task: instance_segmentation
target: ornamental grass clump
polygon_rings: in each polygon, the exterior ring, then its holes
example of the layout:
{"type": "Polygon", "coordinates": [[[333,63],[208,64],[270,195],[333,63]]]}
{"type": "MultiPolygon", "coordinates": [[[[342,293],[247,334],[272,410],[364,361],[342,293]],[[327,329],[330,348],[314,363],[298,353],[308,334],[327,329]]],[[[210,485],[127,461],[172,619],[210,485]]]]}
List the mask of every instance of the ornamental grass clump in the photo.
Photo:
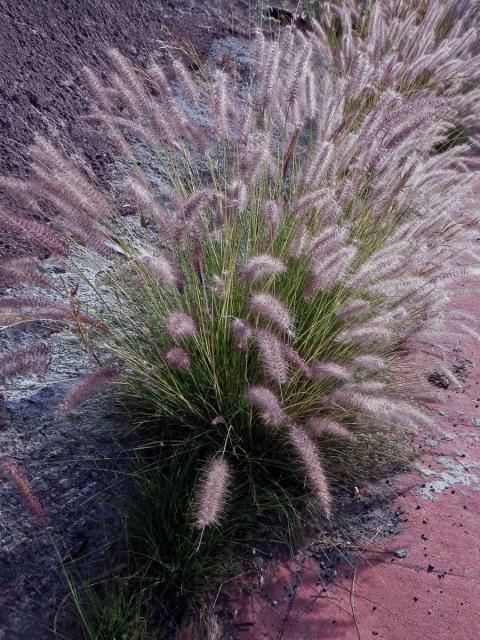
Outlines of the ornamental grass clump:
{"type": "MultiPolygon", "coordinates": [[[[440,144],[440,149],[448,148],[448,143],[465,141],[465,133],[478,149],[478,130],[473,137],[470,129],[478,126],[478,101],[480,94],[478,83],[480,77],[478,32],[480,21],[478,3],[465,0],[458,2],[435,0],[420,2],[413,0],[342,0],[342,2],[320,2],[318,9],[318,23],[314,22],[313,26],[323,65],[340,76],[349,78],[347,92],[365,89],[362,99],[373,104],[383,89],[390,87],[407,98],[415,94],[429,96],[436,95],[446,97],[458,120],[449,132],[449,139],[440,144]]],[[[423,109],[417,109],[410,127],[417,128],[428,116],[428,102],[423,109]]]]}
{"type": "MultiPolygon", "coordinates": [[[[85,70],[94,101],[89,119],[117,150],[119,179],[109,192],[98,188],[88,171],[72,162],[60,145],[38,136],[31,148],[31,170],[28,179],[1,178],[0,186],[41,219],[0,211],[0,223],[30,235],[56,256],[68,255],[73,268],[87,260],[96,264],[100,280],[87,282],[98,297],[98,307],[82,304],[81,290],[72,294],[67,305],[48,295],[2,300],[0,310],[5,323],[49,319],[76,327],[89,355],[103,368],[71,391],[59,411],[72,410],[92,392],[111,383],[119,386],[146,438],[161,441],[167,450],[191,448],[190,526],[201,531],[202,540],[229,518],[263,520],[287,513],[296,517],[315,507],[328,518],[335,509],[335,494],[341,484],[360,483],[406,458],[404,433],[434,424],[419,396],[423,392],[415,373],[415,360],[427,358],[444,370],[443,343],[463,332],[476,336],[472,317],[444,307],[451,279],[478,274],[473,266],[458,267],[459,259],[477,260],[477,218],[472,197],[473,175],[465,168],[469,145],[458,145],[437,153],[458,117],[476,108],[470,94],[454,78],[462,57],[449,67],[451,85],[440,91],[446,72],[433,54],[418,65],[419,52],[403,59],[401,68],[386,52],[380,66],[370,47],[404,40],[383,34],[370,44],[348,27],[353,4],[343,9],[329,7],[341,19],[342,49],[331,45],[328,11],[309,37],[288,29],[271,41],[259,33],[253,43],[250,70],[208,70],[194,76],[177,60],[165,69],[155,63],[141,72],[116,50],[108,53],[113,72],[104,78],[85,70]],[[432,70],[428,81],[407,91],[428,62],[432,70]]],[[[386,22],[377,2],[368,23],[373,31],[386,22]]],[[[415,21],[399,11],[395,28],[413,28],[415,21]]],[[[457,53],[464,22],[450,29],[457,53]]],[[[428,29],[438,30],[441,23],[428,12],[428,29]]],[[[471,31],[467,30],[468,59],[473,58],[471,31]]],[[[466,70],[471,80],[476,73],[473,63],[466,70]]]]}

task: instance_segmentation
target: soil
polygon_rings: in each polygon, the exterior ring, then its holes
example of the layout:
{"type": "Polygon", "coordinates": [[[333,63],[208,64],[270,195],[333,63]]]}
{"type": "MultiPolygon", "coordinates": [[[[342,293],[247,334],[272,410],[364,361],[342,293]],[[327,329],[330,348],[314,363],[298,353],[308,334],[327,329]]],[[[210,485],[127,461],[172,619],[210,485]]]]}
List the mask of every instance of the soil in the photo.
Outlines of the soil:
{"type": "MultiPolygon", "coordinates": [[[[124,480],[129,463],[119,443],[126,432],[125,418],[120,420],[117,409],[98,399],[66,417],[58,417],[55,411],[71,384],[90,367],[82,345],[72,332],[52,324],[32,327],[26,332],[14,327],[0,332],[0,352],[47,338],[52,348],[52,362],[46,376],[31,376],[13,381],[3,387],[4,400],[0,410],[0,452],[17,465],[31,484],[47,515],[47,524],[43,527],[22,503],[21,498],[9,482],[0,477],[0,634],[1,640],[45,639],[53,637],[52,630],[56,613],[67,590],[65,570],[71,561],[82,559],[82,566],[94,575],[121,528],[117,499],[128,497],[129,485],[124,480]]],[[[54,258],[43,260],[42,269],[53,278],[70,286],[76,283],[75,276],[58,267],[54,258]]]]}
{"type": "MultiPolygon", "coordinates": [[[[40,386],[6,403],[8,426],[0,435],[0,446],[3,453],[16,462],[31,483],[48,516],[48,526],[41,526],[23,504],[17,493],[8,483],[0,482],[0,534],[1,538],[0,571],[0,638],[4,640],[47,639],[55,637],[52,631],[56,614],[67,591],[66,572],[72,569],[70,562],[82,559],[82,566],[88,567],[88,575],[97,575],[99,563],[116,539],[116,533],[121,529],[121,521],[111,495],[111,486],[127,489],[122,480],[127,464],[115,439],[121,431],[110,407],[99,404],[79,412],[67,420],[57,421],[54,416],[55,409],[68,388],[68,382],[56,383],[48,379],[40,386]]],[[[72,361],[72,345],[67,344],[71,336],[62,335],[57,342],[57,363],[72,361]],[[59,340],[65,341],[62,348],[59,340]]]]}
{"type": "MultiPolygon", "coordinates": [[[[72,141],[74,147],[82,149],[99,179],[107,180],[111,161],[108,147],[82,120],[88,109],[88,99],[83,82],[82,67],[87,64],[97,69],[105,68],[105,49],[115,47],[141,65],[147,64],[153,53],[164,58],[175,48],[178,56],[182,47],[192,47],[201,58],[206,56],[215,40],[231,35],[249,35],[258,16],[257,0],[210,0],[203,2],[195,0],[36,0],[1,0],[0,5],[0,145],[0,172],[21,176],[27,171],[27,149],[36,131],[47,131],[72,141]]],[[[0,259],[14,256],[43,255],[42,248],[3,229],[0,233],[0,259]]],[[[0,205],[7,199],[0,195],[0,205]]],[[[3,284],[0,276],[0,293],[3,284]]]]}

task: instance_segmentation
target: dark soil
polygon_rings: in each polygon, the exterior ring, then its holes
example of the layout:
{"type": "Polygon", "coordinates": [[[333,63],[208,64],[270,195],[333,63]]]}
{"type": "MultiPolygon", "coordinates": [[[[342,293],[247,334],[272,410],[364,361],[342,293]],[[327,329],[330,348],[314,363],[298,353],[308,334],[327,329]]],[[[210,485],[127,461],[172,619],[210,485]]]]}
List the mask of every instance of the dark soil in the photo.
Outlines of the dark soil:
{"type": "MultiPolygon", "coordinates": [[[[190,44],[202,58],[208,53],[214,40],[231,35],[244,35],[250,33],[256,13],[257,0],[210,0],[203,2],[196,0],[33,0],[0,0],[0,146],[0,172],[23,176],[27,167],[27,149],[36,131],[48,131],[72,140],[75,147],[82,149],[99,179],[107,180],[110,163],[109,151],[104,142],[81,120],[89,108],[82,77],[82,66],[87,64],[101,70],[105,65],[105,48],[116,47],[141,65],[146,64],[155,50],[165,57],[173,47],[190,44]]],[[[42,249],[0,228],[0,259],[13,256],[42,255],[42,249]]],[[[0,195],[0,205],[7,200],[0,195]]]]}
{"type": "Polygon", "coordinates": [[[5,640],[45,640],[55,637],[52,631],[57,612],[67,591],[66,575],[71,569],[71,562],[79,561],[95,575],[107,549],[116,544],[116,537],[122,526],[121,518],[110,494],[112,485],[124,493],[123,474],[129,464],[114,440],[117,431],[112,427],[111,413],[106,407],[58,424],[50,417],[65,391],[65,385],[41,389],[27,399],[8,403],[8,436],[2,444],[2,452],[7,452],[31,481],[49,517],[48,525],[43,528],[26,508],[18,494],[7,482],[0,481],[0,529],[1,537],[0,570],[0,639],[5,640]],[[61,557],[65,569],[59,565],[61,557]]]}
{"type": "Polygon", "coordinates": [[[105,169],[105,159],[102,151],[86,135],[80,119],[87,109],[82,80],[82,65],[101,67],[104,63],[105,49],[114,46],[141,65],[146,64],[155,49],[164,51],[165,42],[173,46],[191,43],[201,57],[209,52],[213,40],[233,34],[245,34],[248,29],[246,18],[254,3],[245,0],[210,0],[207,4],[190,0],[74,0],[7,0],[3,0],[0,15],[0,138],[6,152],[0,161],[0,169],[21,174],[25,169],[25,162],[17,157],[17,152],[32,141],[34,131],[54,127],[67,132],[75,142],[85,149],[97,172],[105,169]]]}

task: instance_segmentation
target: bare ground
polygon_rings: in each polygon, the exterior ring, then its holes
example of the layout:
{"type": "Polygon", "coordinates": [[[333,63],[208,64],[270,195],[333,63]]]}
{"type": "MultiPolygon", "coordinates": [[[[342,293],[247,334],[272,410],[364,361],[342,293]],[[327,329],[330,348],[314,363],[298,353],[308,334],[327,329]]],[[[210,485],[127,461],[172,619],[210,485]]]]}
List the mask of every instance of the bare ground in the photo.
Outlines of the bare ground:
{"type": "MultiPolygon", "coordinates": [[[[88,107],[81,68],[86,64],[101,69],[105,64],[105,48],[116,47],[140,65],[146,64],[155,50],[159,56],[167,56],[173,48],[192,47],[202,57],[208,53],[214,40],[228,36],[248,34],[258,13],[257,0],[210,0],[203,2],[196,0],[34,0],[0,0],[0,147],[0,172],[21,176],[27,169],[27,149],[36,131],[58,132],[84,151],[97,176],[107,180],[111,159],[105,143],[86,126],[82,119],[88,107]]],[[[43,255],[42,249],[27,240],[2,230],[0,234],[0,258],[27,255],[43,255]]],[[[6,200],[0,196],[0,204],[6,200]]]]}

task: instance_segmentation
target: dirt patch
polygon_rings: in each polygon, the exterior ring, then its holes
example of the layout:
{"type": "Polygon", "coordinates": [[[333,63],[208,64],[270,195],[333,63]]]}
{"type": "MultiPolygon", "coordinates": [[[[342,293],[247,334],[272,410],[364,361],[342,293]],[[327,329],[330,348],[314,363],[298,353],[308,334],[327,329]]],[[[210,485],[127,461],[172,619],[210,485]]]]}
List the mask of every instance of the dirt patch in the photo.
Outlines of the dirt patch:
{"type": "MultiPolygon", "coordinates": [[[[0,11],[0,141],[2,151],[0,158],[0,172],[21,176],[27,171],[27,149],[36,131],[49,131],[71,141],[74,147],[82,150],[100,181],[108,180],[111,161],[109,149],[104,140],[87,127],[82,119],[86,112],[88,103],[83,82],[82,65],[89,65],[101,70],[105,66],[105,48],[116,47],[140,65],[145,65],[155,50],[160,57],[169,55],[170,49],[164,45],[191,46],[202,57],[206,56],[215,40],[232,35],[249,35],[257,15],[257,0],[210,0],[204,3],[193,0],[143,0],[136,2],[121,0],[35,0],[5,0],[0,11]]],[[[43,255],[42,249],[30,242],[2,229],[0,233],[0,259],[14,256],[43,255]]],[[[0,275],[0,292],[6,287],[0,275]]],[[[0,203],[6,199],[0,196],[0,203]]]]}
{"type": "Polygon", "coordinates": [[[7,152],[0,161],[1,171],[25,172],[25,162],[14,153],[31,142],[34,130],[46,130],[50,126],[67,132],[74,142],[86,151],[97,175],[105,169],[106,161],[103,150],[93,141],[85,138],[85,129],[79,120],[86,110],[81,67],[86,64],[101,68],[105,59],[104,49],[114,46],[141,65],[146,64],[153,51],[158,49],[166,54],[164,42],[177,43],[181,46],[190,43],[201,57],[206,55],[215,39],[236,33],[248,33],[248,11],[255,7],[246,0],[234,0],[226,4],[221,0],[202,3],[185,0],[144,0],[137,2],[85,0],[50,2],[46,0],[38,0],[34,3],[21,0],[17,2],[7,1],[0,15],[0,28],[3,34],[0,46],[0,139],[7,152]]]}
{"type": "MultiPolygon", "coordinates": [[[[463,345],[463,352],[457,347],[446,351],[446,363],[461,381],[461,386],[437,387],[434,392],[437,400],[431,412],[437,423],[431,434],[419,433],[419,444],[424,451],[414,470],[377,486],[373,492],[364,492],[353,500],[345,498],[335,515],[334,527],[305,551],[278,562],[269,561],[269,571],[261,566],[252,584],[238,589],[230,614],[231,638],[235,640],[314,640],[354,640],[372,638],[394,640],[435,638],[439,640],[451,640],[454,627],[456,640],[469,640],[480,637],[480,621],[476,606],[480,591],[478,580],[480,561],[478,546],[472,543],[477,531],[480,505],[479,416],[480,398],[478,374],[479,358],[478,343],[472,339],[463,345]],[[396,493],[395,502],[389,499],[396,493]]],[[[473,300],[469,312],[478,314],[478,302],[473,300]]],[[[426,377],[429,363],[422,364],[421,373],[426,377]]]]}

